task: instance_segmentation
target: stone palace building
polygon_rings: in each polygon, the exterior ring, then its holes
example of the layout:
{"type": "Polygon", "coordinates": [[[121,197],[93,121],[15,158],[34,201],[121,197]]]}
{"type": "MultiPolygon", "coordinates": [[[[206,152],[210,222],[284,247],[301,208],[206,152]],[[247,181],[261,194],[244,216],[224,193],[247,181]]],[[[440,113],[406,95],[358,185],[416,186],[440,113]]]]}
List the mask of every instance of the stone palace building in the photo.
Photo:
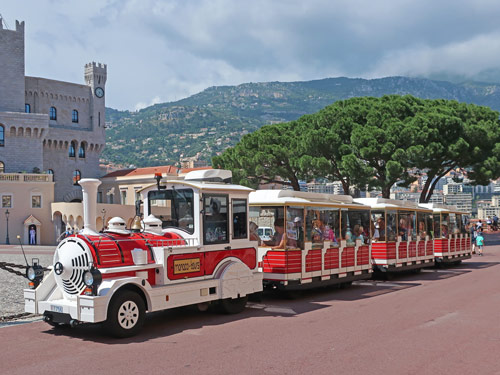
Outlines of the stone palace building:
{"type": "Polygon", "coordinates": [[[63,214],[53,216],[50,205],[54,202],[79,202],[82,198],[81,188],[77,183],[80,178],[100,177],[99,160],[105,144],[105,99],[107,72],[106,65],[93,62],[84,66],[84,84],[65,82],[45,78],[25,76],[25,23],[17,21],[14,30],[5,29],[0,18],[0,213],[0,244],[7,237],[6,226],[9,219],[11,243],[17,242],[15,235],[21,235],[24,243],[29,243],[28,234],[32,228],[36,230],[35,243],[53,243],[64,228],[63,214]]]}

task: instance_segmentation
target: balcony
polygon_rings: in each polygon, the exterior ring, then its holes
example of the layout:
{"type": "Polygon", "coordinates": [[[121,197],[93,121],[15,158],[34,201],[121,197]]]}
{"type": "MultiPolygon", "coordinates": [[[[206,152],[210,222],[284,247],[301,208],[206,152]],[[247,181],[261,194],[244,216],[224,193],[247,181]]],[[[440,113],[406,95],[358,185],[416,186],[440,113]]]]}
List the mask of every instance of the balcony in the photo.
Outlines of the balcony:
{"type": "Polygon", "coordinates": [[[53,182],[53,174],[39,174],[17,173],[0,173],[0,182],[33,182],[37,183],[44,182],[53,182]]]}

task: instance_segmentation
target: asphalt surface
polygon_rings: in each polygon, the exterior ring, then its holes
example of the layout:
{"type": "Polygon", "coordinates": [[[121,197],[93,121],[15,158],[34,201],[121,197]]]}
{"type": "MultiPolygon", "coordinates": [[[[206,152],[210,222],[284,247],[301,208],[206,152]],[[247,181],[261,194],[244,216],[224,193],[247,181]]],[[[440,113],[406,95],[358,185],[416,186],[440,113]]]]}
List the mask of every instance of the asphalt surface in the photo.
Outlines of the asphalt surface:
{"type": "Polygon", "coordinates": [[[242,314],[230,316],[184,308],[149,314],[142,332],[133,339],[118,340],[105,337],[99,325],[83,325],[74,329],[60,330],[38,321],[33,323],[11,322],[0,328],[0,354],[1,374],[52,374],[63,371],[75,374],[103,373],[110,374],[200,374],[368,374],[499,374],[500,323],[498,317],[500,309],[500,234],[486,236],[485,257],[476,256],[459,266],[442,269],[427,269],[418,274],[400,275],[389,281],[363,281],[347,289],[323,289],[307,292],[293,301],[275,294],[265,294],[262,301],[250,303],[242,314]]]}

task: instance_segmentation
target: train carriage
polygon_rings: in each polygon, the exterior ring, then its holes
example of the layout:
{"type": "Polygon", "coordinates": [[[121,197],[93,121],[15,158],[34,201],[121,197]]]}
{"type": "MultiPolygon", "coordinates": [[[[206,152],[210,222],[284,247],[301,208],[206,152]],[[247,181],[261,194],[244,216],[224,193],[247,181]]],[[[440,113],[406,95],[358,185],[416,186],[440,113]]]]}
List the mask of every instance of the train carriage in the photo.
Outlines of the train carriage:
{"type": "Polygon", "coordinates": [[[471,258],[472,252],[470,235],[468,231],[469,217],[467,213],[460,211],[454,206],[434,203],[428,204],[420,204],[420,206],[433,210],[434,250],[434,254],[436,263],[459,263],[463,260],[471,258]]]}
{"type": "Polygon", "coordinates": [[[432,226],[432,210],[419,206],[413,202],[379,198],[359,198],[354,201],[371,207],[373,241],[371,253],[374,269],[381,272],[398,272],[432,266],[434,262],[432,226]]]}
{"type": "Polygon", "coordinates": [[[52,325],[75,325],[83,322],[94,323],[103,322],[112,334],[121,337],[130,336],[138,332],[144,320],[144,313],[182,306],[196,304],[202,309],[214,301],[227,313],[239,312],[245,307],[248,295],[262,290],[262,276],[257,267],[257,242],[250,240],[248,224],[248,196],[252,189],[226,182],[232,177],[230,171],[211,170],[190,172],[183,180],[166,181],[162,186],[159,178],[157,184],[144,188],[141,192],[146,219],[133,230],[125,230],[125,221],[118,219],[110,222],[110,229],[101,234],[95,231],[97,187],[101,181],[90,179],[80,180],[84,197],[84,228],[81,233],[67,237],[56,248],[53,267],[45,277],[36,266],[28,269],[26,274],[34,287],[24,291],[26,312],[44,314],[44,320],[52,325]]]}
{"type": "Polygon", "coordinates": [[[250,193],[250,225],[257,231],[257,227],[271,227],[276,230],[272,240],[259,239],[258,256],[260,269],[264,272],[264,287],[292,290],[304,289],[327,284],[348,284],[355,280],[371,278],[372,267],[370,261],[370,226],[369,207],[354,203],[351,196],[300,192],[288,190],[261,190],[250,193]]]}

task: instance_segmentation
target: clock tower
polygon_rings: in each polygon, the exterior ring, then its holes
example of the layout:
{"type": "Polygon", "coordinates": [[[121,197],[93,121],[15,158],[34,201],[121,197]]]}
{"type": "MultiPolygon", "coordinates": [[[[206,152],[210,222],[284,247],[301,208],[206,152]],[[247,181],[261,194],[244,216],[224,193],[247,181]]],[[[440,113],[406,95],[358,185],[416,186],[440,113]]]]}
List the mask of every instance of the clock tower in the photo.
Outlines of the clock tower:
{"type": "Polygon", "coordinates": [[[90,111],[91,115],[92,128],[95,133],[102,133],[104,136],[105,120],[105,87],[107,76],[107,68],[106,64],[92,62],[85,65],[85,79],[86,85],[90,87],[91,93],[90,111]]]}

